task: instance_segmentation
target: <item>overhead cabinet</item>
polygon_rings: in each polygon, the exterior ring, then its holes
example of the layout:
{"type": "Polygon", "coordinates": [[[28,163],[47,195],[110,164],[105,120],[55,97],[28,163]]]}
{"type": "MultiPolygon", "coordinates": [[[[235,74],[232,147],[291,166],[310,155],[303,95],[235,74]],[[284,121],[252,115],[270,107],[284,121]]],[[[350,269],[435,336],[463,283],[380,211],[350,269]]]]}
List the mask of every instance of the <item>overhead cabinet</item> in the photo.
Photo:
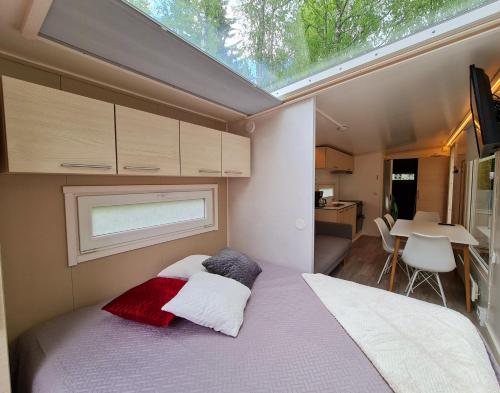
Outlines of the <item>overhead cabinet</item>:
{"type": "Polygon", "coordinates": [[[116,105],[116,134],[118,174],[135,175],[149,175],[180,176],[179,140],[179,121],[165,117],[125,107],[116,105]]]}
{"type": "Polygon", "coordinates": [[[354,161],[353,156],[329,147],[316,147],[315,154],[315,165],[316,169],[329,169],[335,172],[339,172],[352,173],[354,170],[354,161]]]}
{"type": "Polygon", "coordinates": [[[222,132],[205,127],[184,122],[180,122],[180,144],[181,166],[181,176],[207,176],[212,177],[217,176],[221,176],[222,172],[221,163],[222,155],[221,136],[222,132]]]}
{"type": "Polygon", "coordinates": [[[43,173],[145,175],[171,176],[250,177],[250,139],[213,129],[101,101],[11,78],[2,76],[2,94],[4,127],[0,147],[4,147],[0,162],[5,162],[5,170],[15,173],[43,173]]]}
{"type": "Polygon", "coordinates": [[[223,176],[232,177],[250,177],[251,173],[250,162],[251,162],[250,151],[250,139],[248,138],[228,133],[222,133],[222,170],[223,176]]]}
{"type": "Polygon", "coordinates": [[[2,83],[7,164],[9,172],[32,173],[85,173],[112,174],[116,173],[115,133],[114,124],[114,105],[85,97],[3,76],[2,83]]]}

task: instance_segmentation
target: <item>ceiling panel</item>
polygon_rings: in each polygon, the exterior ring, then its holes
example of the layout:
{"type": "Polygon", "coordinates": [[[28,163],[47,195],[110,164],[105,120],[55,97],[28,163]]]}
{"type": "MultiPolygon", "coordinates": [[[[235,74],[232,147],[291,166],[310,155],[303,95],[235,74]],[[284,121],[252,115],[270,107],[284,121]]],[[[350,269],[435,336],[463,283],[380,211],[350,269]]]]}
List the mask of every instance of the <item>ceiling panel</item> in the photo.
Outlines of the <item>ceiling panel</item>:
{"type": "Polygon", "coordinates": [[[319,109],[338,122],[348,126],[348,130],[344,132],[338,131],[334,124],[318,113],[316,134],[317,144],[331,145],[348,152],[359,154],[377,151],[390,152],[437,147],[443,145],[452,129],[456,127],[469,111],[468,66],[473,63],[485,69],[491,79],[500,67],[500,27],[490,31],[373,72],[330,88],[318,94],[316,103],[319,109]]]}

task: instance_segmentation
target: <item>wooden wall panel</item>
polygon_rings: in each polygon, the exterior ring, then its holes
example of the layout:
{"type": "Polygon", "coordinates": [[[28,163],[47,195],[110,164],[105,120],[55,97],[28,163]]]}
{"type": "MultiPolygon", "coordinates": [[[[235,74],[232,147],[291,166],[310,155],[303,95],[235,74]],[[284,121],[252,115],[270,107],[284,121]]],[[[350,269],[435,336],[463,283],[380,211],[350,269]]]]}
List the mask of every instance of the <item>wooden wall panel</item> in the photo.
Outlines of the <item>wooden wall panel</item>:
{"type": "Polygon", "coordinates": [[[67,266],[64,201],[62,191],[66,177],[62,175],[12,175],[2,174],[0,178],[0,242],[2,246],[2,258],[5,283],[4,287],[8,333],[11,339],[35,324],[72,309],[73,305],[71,277],[71,271],[67,266]]]}
{"type": "Polygon", "coordinates": [[[61,89],[65,91],[95,99],[133,108],[144,111],[155,113],[157,108],[157,104],[153,102],[149,102],[143,99],[135,97],[87,82],[63,76],[61,78],[61,89]]]}
{"type": "Polygon", "coordinates": [[[60,82],[61,78],[60,75],[36,68],[14,61],[0,57],[0,74],[38,84],[48,87],[56,88],[60,88],[60,82]]]}
{"type": "Polygon", "coordinates": [[[426,158],[419,158],[418,163],[417,195],[416,210],[419,211],[438,212],[442,221],[446,221],[446,211],[448,192],[449,166],[449,157],[428,157],[426,158]]]}
{"type": "Polygon", "coordinates": [[[4,291],[3,290],[2,264],[1,259],[1,245],[0,247],[0,392],[5,393],[10,393],[11,391],[10,375],[9,356],[9,352],[7,338],[7,334],[5,316],[4,291]]]}
{"type": "MultiPolygon", "coordinates": [[[[164,267],[189,254],[203,253],[212,254],[227,245],[227,181],[223,178],[179,178],[167,177],[28,175],[0,174],[0,241],[3,258],[7,328],[10,342],[34,325],[79,307],[104,301],[153,276],[164,267]],[[107,257],[68,268],[67,261],[64,206],[62,187],[68,185],[165,184],[195,184],[216,182],[219,186],[219,230],[107,257]]],[[[56,88],[82,95],[219,129],[225,129],[225,123],[119,92],[74,78],[70,78],[48,72],[0,57],[0,75],[5,75],[56,88]]]]}

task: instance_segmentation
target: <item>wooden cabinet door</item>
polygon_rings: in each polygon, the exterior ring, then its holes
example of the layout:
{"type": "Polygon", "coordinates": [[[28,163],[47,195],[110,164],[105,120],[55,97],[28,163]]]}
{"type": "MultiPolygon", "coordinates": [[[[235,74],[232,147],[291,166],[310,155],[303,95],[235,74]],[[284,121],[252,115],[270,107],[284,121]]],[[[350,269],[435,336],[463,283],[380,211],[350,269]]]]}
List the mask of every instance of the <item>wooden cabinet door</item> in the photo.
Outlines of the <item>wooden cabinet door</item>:
{"type": "Polygon", "coordinates": [[[328,148],[326,150],[326,168],[334,170],[341,170],[342,160],[342,153],[334,149],[328,148]]]}
{"type": "Polygon", "coordinates": [[[9,172],[92,174],[116,174],[115,132],[114,125],[114,105],[108,103],[3,76],[2,85],[8,168],[9,172]]]}
{"type": "Polygon", "coordinates": [[[316,147],[315,150],[315,168],[318,169],[325,169],[326,167],[326,147],[316,147]]]}
{"type": "Polygon", "coordinates": [[[354,162],[352,156],[334,149],[326,147],[325,157],[325,164],[326,168],[331,169],[337,171],[348,171],[352,172],[354,168],[354,162]]]}
{"type": "Polygon", "coordinates": [[[250,177],[251,173],[251,146],[250,139],[245,137],[225,132],[222,132],[222,175],[229,177],[250,177]]]}
{"type": "Polygon", "coordinates": [[[149,175],[180,176],[179,136],[179,121],[165,117],[125,107],[116,105],[116,133],[117,153],[118,173],[130,175],[149,175]]]}
{"type": "Polygon", "coordinates": [[[429,157],[418,159],[417,195],[416,208],[417,211],[430,211],[439,212],[442,221],[446,219],[445,215],[448,195],[449,161],[449,157],[429,157]]]}
{"type": "Polygon", "coordinates": [[[344,170],[346,171],[353,172],[354,170],[354,159],[351,155],[343,153],[344,157],[343,158],[342,165],[344,170]]]}
{"type": "Polygon", "coordinates": [[[198,176],[221,177],[221,131],[216,130],[205,127],[184,122],[180,122],[180,144],[181,166],[181,176],[198,176]]]}
{"type": "Polygon", "coordinates": [[[339,222],[338,219],[338,210],[328,209],[315,209],[315,220],[317,221],[332,222],[339,222]]]}
{"type": "Polygon", "coordinates": [[[347,224],[351,225],[352,231],[352,237],[353,239],[356,234],[356,222],[357,216],[356,218],[357,210],[356,205],[347,208],[346,216],[346,220],[345,220],[347,224]]]}

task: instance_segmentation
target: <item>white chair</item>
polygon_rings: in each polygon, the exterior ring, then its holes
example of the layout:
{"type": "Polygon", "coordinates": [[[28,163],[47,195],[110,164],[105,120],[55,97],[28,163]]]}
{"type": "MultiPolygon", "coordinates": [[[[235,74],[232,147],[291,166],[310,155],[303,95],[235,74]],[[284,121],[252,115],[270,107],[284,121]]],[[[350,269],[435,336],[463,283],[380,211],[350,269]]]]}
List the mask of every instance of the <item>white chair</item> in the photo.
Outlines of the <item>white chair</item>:
{"type": "Polygon", "coordinates": [[[417,221],[440,222],[441,221],[439,213],[435,212],[434,212],[417,211],[413,219],[417,221]]]}
{"type": "Polygon", "coordinates": [[[440,280],[439,273],[450,272],[456,268],[456,264],[451,244],[449,240],[446,236],[430,236],[414,233],[407,240],[401,259],[409,266],[415,269],[406,292],[406,296],[413,292],[420,284],[427,282],[442,299],[445,307],[447,307],[445,294],[440,280]],[[418,275],[422,275],[421,280],[415,285],[418,275]],[[434,284],[438,284],[439,292],[436,288],[434,284]]]}
{"type": "MultiPolygon", "coordinates": [[[[387,226],[383,219],[379,217],[374,220],[374,221],[378,228],[382,238],[382,242],[383,248],[388,254],[386,261],[378,279],[377,284],[379,284],[383,275],[390,272],[391,267],[391,263],[394,251],[394,239],[392,235],[391,235],[387,226]]],[[[410,274],[407,266],[405,264],[404,266],[400,264],[399,257],[398,259],[398,266],[402,268],[405,272],[409,281],[410,277],[410,274]]],[[[402,255],[403,250],[399,249],[399,255],[402,255]]]]}
{"type": "Polygon", "coordinates": [[[388,213],[384,215],[384,217],[389,224],[390,228],[392,229],[393,225],[394,227],[395,222],[394,217],[393,219],[392,215],[388,214],[388,213]]]}

